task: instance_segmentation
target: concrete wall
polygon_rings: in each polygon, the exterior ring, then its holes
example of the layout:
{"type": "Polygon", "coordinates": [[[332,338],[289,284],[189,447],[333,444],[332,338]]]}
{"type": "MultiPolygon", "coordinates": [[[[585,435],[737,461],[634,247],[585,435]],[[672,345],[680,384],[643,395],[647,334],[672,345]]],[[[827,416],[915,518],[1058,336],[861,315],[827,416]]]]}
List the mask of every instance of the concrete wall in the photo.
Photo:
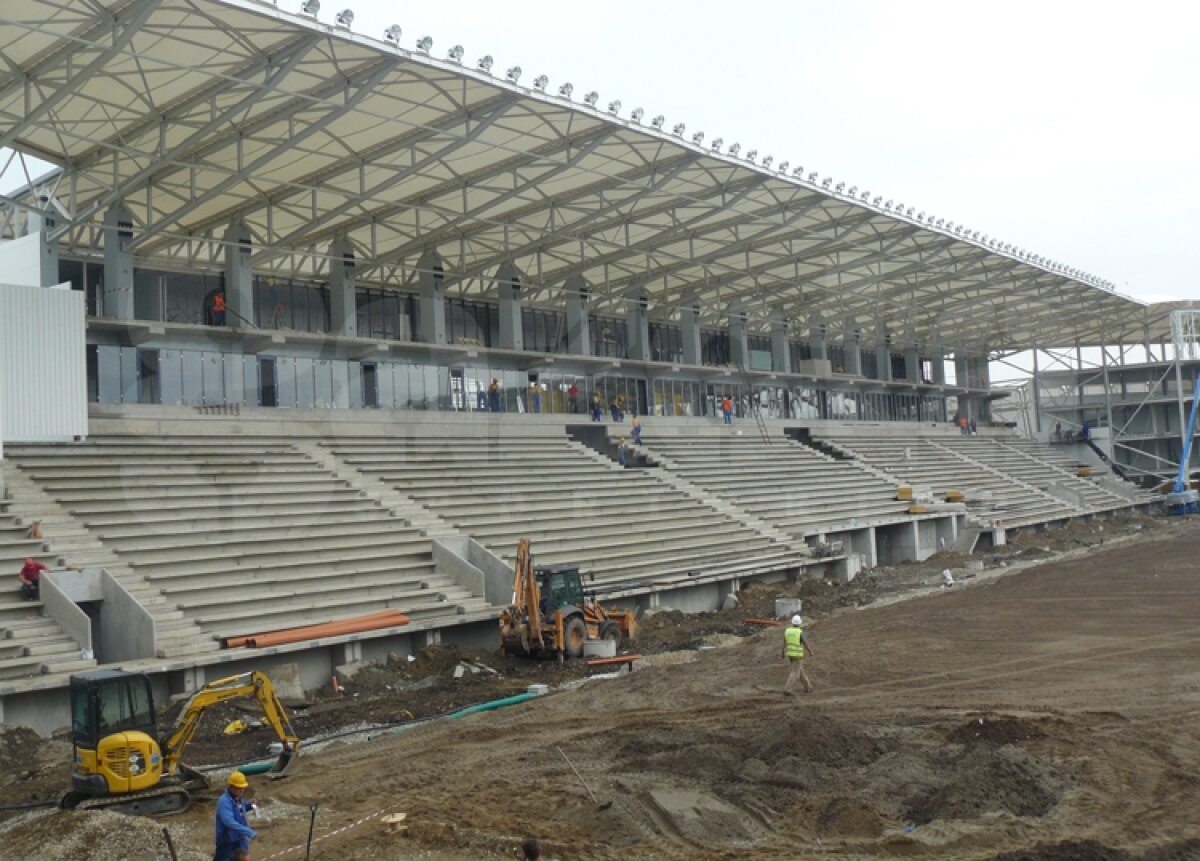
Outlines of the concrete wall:
{"type": "Polygon", "coordinates": [[[97,600],[100,595],[100,578],[98,572],[53,571],[47,573],[40,578],[40,595],[46,615],[51,618],[83,649],[94,649],[91,618],[77,605],[78,601],[97,600]]]}
{"type": "Polygon", "coordinates": [[[100,570],[102,601],[100,619],[100,638],[97,644],[97,658],[109,662],[116,662],[155,657],[157,653],[157,640],[154,620],[147,610],[106,571],[100,570]]]}

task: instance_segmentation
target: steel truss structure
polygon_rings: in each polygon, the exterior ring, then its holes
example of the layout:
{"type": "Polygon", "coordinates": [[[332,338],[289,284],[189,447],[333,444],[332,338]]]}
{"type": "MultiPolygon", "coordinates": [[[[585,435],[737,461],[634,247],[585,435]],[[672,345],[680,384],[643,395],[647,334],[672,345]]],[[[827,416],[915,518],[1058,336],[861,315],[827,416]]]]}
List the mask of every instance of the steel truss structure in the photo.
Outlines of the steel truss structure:
{"type": "Polygon", "coordinates": [[[704,325],[722,326],[733,312],[746,314],[753,329],[781,319],[813,330],[886,332],[894,340],[976,355],[1139,335],[1149,323],[1145,307],[1091,276],[934,216],[792,165],[720,148],[678,125],[601,104],[592,93],[581,102],[538,79],[525,87],[518,71],[503,78],[484,68],[368,37],[256,0],[22,0],[0,14],[0,146],[54,163],[58,171],[1,200],[0,227],[12,237],[24,211],[54,210],[54,236],[64,253],[94,253],[103,246],[103,216],[118,203],[133,215],[132,247],[139,262],[175,269],[219,268],[226,227],[244,222],[251,230],[256,271],[321,279],[333,242],[349,239],[356,254],[358,283],[400,288],[414,284],[423,254],[437,250],[450,292],[487,295],[500,265],[512,263],[521,271],[524,303],[556,306],[571,276],[587,279],[596,313],[622,313],[630,301],[647,301],[654,319],[669,320],[680,308],[699,307],[704,325]]]}

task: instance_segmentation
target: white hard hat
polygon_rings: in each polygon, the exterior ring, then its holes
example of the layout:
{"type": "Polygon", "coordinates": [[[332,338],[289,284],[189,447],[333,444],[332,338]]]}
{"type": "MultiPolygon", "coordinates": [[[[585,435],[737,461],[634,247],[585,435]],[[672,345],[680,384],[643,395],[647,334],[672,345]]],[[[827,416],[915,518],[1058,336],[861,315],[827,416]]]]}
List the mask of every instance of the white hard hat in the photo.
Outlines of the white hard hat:
{"type": "Polygon", "coordinates": [[[798,614],[791,617],[791,625],[798,627],[802,626],[802,617],[798,614]]]}

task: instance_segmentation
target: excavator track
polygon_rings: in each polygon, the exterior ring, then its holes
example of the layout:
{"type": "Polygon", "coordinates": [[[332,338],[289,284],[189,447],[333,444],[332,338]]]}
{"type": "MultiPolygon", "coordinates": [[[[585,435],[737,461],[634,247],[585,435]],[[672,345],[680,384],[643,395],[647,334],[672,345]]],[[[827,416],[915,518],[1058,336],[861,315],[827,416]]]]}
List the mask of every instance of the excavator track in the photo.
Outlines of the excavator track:
{"type": "Polygon", "coordinates": [[[92,810],[105,810],[128,815],[159,816],[173,815],[184,812],[190,804],[191,796],[183,786],[159,787],[150,790],[118,796],[85,796],[78,793],[69,793],[60,801],[61,809],[92,810]]]}

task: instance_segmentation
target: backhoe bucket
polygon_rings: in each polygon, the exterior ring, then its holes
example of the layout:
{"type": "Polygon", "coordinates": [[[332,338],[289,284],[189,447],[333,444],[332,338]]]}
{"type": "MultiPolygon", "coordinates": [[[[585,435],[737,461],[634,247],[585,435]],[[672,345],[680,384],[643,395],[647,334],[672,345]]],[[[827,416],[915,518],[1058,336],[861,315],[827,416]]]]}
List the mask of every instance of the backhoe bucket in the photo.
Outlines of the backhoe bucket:
{"type": "Polygon", "coordinates": [[[278,758],[275,764],[267,774],[268,778],[273,779],[280,779],[286,777],[292,771],[299,759],[299,751],[285,748],[278,758]]]}

